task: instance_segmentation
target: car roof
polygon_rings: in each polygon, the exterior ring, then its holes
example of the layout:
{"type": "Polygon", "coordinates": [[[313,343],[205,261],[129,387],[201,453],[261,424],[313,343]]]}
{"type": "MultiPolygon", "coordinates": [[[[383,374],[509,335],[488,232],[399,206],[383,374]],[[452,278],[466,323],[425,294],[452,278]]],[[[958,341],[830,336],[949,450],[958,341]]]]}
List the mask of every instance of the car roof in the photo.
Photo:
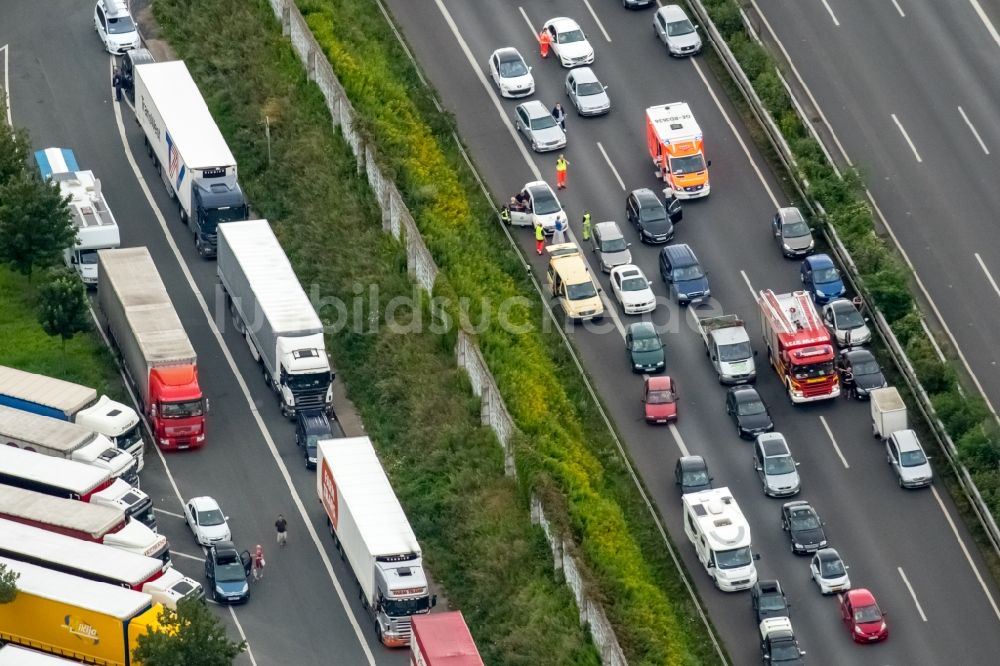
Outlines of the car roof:
{"type": "Polygon", "coordinates": [[[631,264],[625,264],[613,268],[611,272],[614,273],[621,274],[623,278],[628,277],[645,277],[642,271],[638,266],[631,264]]]}
{"type": "Polygon", "coordinates": [[[876,360],[872,352],[866,349],[857,349],[853,348],[848,350],[843,350],[842,355],[849,359],[852,363],[854,362],[868,360],[876,360]]]}
{"type": "Polygon", "coordinates": [[[496,50],[494,53],[501,62],[509,62],[523,59],[521,55],[517,49],[513,47],[504,47],[496,50]]]}
{"type": "Polygon", "coordinates": [[[661,15],[668,19],[677,19],[686,18],[687,16],[682,7],[678,5],[667,5],[658,10],[661,15]]]}
{"type": "Polygon", "coordinates": [[[682,469],[686,470],[693,469],[707,469],[707,464],[702,456],[694,455],[690,455],[688,456],[683,456],[679,458],[678,463],[682,469]]]}
{"type": "Polygon", "coordinates": [[[578,83],[599,82],[599,81],[596,75],[590,67],[581,67],[573,69],[570,73],[578,83]]]}
{"type": "Polygon", "coordinates": [[[621,230],[617,223],[613,221],[604,221],[606,222],[601,222],[595,225],[594,230],[598,232],[603,238],[607,239],[623,237],[621,230]]]}
{"type": "Polygon", "coordinates": [[[693,265],[698,263],[697,257],[689,245],[681,243],[682,244],[674,244],[665,246],[661,251],[668,255],[675,263],[682,259],[687,259],[691,262],[683,265],[693,265]]]}
{"type": "Polygon", "coordinates": [[[647,338],[658,337],[658,334],[652,322],[643,321],[634,323],[629,326],[629,332],[631,332],[634,338],[647,338]]]}
{"type": "Polygon", "coordinates": [[[131,16],[124,0],[104,0],[103,4],[104,4],[107,16],[110,18],[118,18],[124,16],[131,16]]]}
{"type": "Polygon", "coordinates": [[[214,498],[207,496],[200,496],[189,499],[189,503],[193,505],[199,511],[211,509],[219,509],[219,504],[214,498]]]}
{"type": "Polygon", "coordinates": [[[790,455],[790,451],[786,443],[783,438],[771,438],[767,439],[760,439],[759,444],[764,452],[765,457],[780,456],[790,455]]]}
{"type": "Polygon", "coordinates": [[[862,588],[848,590],[846,594],[852,605],[866,605],[877,604],[874,596],[868,589],[862,588]]]}
{"type": "Polygon", "coordinates": [[[526,184],[523,189],[529,191],[530,193],[543,192],[551,193],[554,197],[554,193],[546,181],[533,181],[526,184]]]}
{"type": "Polygon", "coordinates": [[[639,205],[643,207],[650,206],[658,206],[662,207],[663,205],[658,196],[650,188],[643,188],[634,190],[630,193],[636,200],[639,205]]]}
{"type": "Polygon", "coordinates": [[[836,549],[832,548],[824,548],[816,551],[816,557],[822,561],[830,561],[837,560],[841,559],[836,549]]]}
{"type": "Polygon", "coordinates": [[[558,32],[568,31],[570,30],[579,29],[579,24],[571,18],[565,17],[557,17],[547,20],[547,24],[554,28],[558,32]]]}
{"type": "Polygon", "coordinates": [[[324,411],[318,409],[314,410],[305,410],[299,411],[297,417],[302,423],[307,430],[331,430],[331,425],[329,419],[324,411]]]}
{"type": "Polygon", "coordinates": [[[891,434],[891,438],[896,442],[899,449],[902,452],[922,450],[921,446],[915,432],[911,429],[897,430],[891,434]]]}
{"type": "Polygon", "coordinates": [[[135,67],[135,65],[151,63],[155,62],[155,59],[150,51],[144,48],[138,48],[127,51],[122,58],[128,59],[135,67]]]}
{"type": "Polygon", "coordinates": [[[821,253],[822,254],[816,254],[806,258],[805,261],[814,269],[834,267],[834,263],[829,255],[821,253]]]}
{"type": "Polygon", "coordinates": [[[665,375],[651,376],[647,375],[645,379],[647,387],[652,390],[668,390],[672,389],[672,380],[670,376],[665,375]]]}
{"type": "Polygon", "coordinates": [[[530,101],[523,103],[519,106],[524,108],[530,118],[534,118],[542,116],[552,115],[551,114],[547,107],[538,100],[530,100],[530,101]]]}
{"type": "Polygon", "coordinates": [[[229,550],[236,551],[236,547],[233,541],[218,541],[211,546],[217,553],[221,553],[229,550]]]}
{"type": "Polygon", "coordinates": [[[782,208],[779,208],[777,212],[783,223],[804,221],[804,218],[798,208],[792,207],[786,207],[782,208]]]}
{"type": "Polygon", "coordinates": [[[759,580],[758,585],[761,593],[781,593],[781,588],[779,580],[759,580]]]}
{"type": "Polygon", "coordinates": [[[838,313],[843,311],[848,308],[852,309],[856,309],[852,302],[845,298],[840,298],[829,303],[826,307],[838,313]]]}
{"type": "Polygon", "coordinates": [[[729,388],[728,392],[733,395],[739,400],[752,398],[759,398],[759,394],[754,387],[745,385],[738,385],[729,388]]]}

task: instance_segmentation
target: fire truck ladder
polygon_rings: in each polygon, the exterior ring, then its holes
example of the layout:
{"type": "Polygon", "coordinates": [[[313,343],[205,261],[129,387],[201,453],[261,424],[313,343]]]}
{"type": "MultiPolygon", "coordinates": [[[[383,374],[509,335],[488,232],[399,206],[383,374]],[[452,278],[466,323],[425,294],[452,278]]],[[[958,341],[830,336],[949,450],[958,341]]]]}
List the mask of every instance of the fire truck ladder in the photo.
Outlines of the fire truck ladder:
{"type": "Polygon", "coordinates": [[[818,320],[807,293],[803,291],[797,291],[790,294],[791,302],[786,310],[781,301],[772,290],[764,290],[759,293],[762,306],[767,312],[776,329],[776,332],[792,334],[805,330],[814,330],[822,325],[818,320]]]}

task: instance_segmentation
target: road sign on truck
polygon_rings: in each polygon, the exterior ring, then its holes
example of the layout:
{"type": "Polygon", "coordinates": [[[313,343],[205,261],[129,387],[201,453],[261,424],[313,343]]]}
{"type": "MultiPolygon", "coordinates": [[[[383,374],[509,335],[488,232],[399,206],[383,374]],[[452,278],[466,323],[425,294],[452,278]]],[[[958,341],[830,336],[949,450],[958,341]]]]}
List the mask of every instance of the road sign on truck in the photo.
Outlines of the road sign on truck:
{"type": "Polygon", "coordinates": [[[17,583],[18,593],[10,603],[0,604],[0,640],[33,647],[88,663],[110,666],[130,666],[136,663],[130,658],[140,636],[159,627],[158,619],[162,609],[148,594],[85,579],[0,556],[0,563],[18,575],[17,583]]]}
{"type": "Polygon", "coordinates": [[[410,666],[480,666],[484,665],[472,636],[460,611],[413,616],[412,620],[413,638],[411,645],[411,655],[410,666]]]}
{"type": "Polygon", "coordinates": [[[262,364],[270,386],[278,395],[282,412],[288,417],[304,409],[329,409],[332,401],[332,376],[324,340],[323,326],[266,219],[229,223],[220,228],[217,271],[235,327],[246,339],[253,357],[262,364]]]}
{"type": "Polygon", "coordinates": [[[140,423],[137,413],[130,407],[99,394],[96,390],[66,381],[5,366],[0,366],[0,405],[74,423],[105,436],[117,447],[131,454],[138,461],[138,470],[142,471],[144,459],[140,423]]]}
{"type": "Polygon", "coordinates": [[[98,307],[105,321],[110,340],[119,353],[128,378],[135,389],[141,407],[148,419],[155,443],[163,449],[199,448],[206,442],[205,421],[207,403],[198,384],[197,357],[147,249],[139,247],[99,251],[98,307]]]}
{"type": "Polygon", "coordinates": [[[191,229],[199,254],[208,257],[216,254],[218,224],[248,219],[248,207],[237,179],[237,163],[209,111],[200,92],[183,61],[137,64],[134,69],[135,112],[145,136],[145,143],[170,196],[177,198],[181,220],[191,229]]]}
{"type": "Polygon", "coordinates": [[[735,315],[728,315],[700,318],[694,315],[709,358],[717,373],[720,384],[739,384],[753,382],[756,376],[754,357],[755,353],[751,347],[749,336],[744,326],[744,322],[735,315]]]}
{"type": "Polygon", "coordinates": [[[317,494],[327,515],[327,523],[336,542],[359,582],[363,603],[374,621],[379,640],[391,648],[409,644],[411,637],[411,616],[427,613],[437,600],[429,594],[428,583],[422,567],[421,549],[399,502],[395,495],[369,438],[356,437],[323,440],[318,443],[317,494]]]}
{"type": "Polygon", "coordinates": [[[872,421],[873,436],[882,439],[887,439],[895,432],[908,429],[907,408],[897,389],[893,387],[873,389],[870,393],[870,405],[872,421]]]}

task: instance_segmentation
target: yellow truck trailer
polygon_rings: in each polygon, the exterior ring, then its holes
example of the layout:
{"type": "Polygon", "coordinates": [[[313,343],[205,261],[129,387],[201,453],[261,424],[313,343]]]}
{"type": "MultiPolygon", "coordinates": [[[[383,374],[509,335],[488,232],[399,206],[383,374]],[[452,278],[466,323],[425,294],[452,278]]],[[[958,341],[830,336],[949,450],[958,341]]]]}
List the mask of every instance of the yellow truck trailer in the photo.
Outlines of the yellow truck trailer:
{"type": "Polygon", "coordinates": [[[0,563],[18,574],[16,599],[8,604],[0,604],[0,640],[99,666],[133,666],[137,664],[131,657],[139,636],[156,627],[162,606],[153,602],[149,594],[85,579],[10,559],[0,557],[0,563]]]}

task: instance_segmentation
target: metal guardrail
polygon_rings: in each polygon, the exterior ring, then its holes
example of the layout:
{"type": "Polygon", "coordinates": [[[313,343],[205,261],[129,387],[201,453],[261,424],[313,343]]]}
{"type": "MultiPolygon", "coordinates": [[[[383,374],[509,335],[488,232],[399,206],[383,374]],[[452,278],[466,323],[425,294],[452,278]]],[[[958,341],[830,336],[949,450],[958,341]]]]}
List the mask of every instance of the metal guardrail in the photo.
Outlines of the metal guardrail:
{"type": "MultiPolygon", "coordinates": [[[[953,470],[962,490],[996,553],[1000,558],[1000,529],[966,467],[960,461],[957,448],[945,429],[902,346],[881,311],[875,307],[853,260],[831,224],[823,224],[821,228],[827,242],[845,270],[845,274],[855,292],[863,297],[865,306],[872,315],[880,336],[916,400],[918,408],[953,470]]],[[[826,212],[820,204],[807,195],[808,182],[801,173],[789,146],[770,114],[764,106],[738,61],[717,29],[700,0],[687,0],[702,23],[714,48],[764,130],[783,165],[790,175],[801,198],[816,218],[825,220],[826,212]]],[[[803,125],[808,128],[839,175],[840,171],[830,154],[824,142],[806,115],[794,91],[776,66],[776,73],[784,86],[803,125]]],[[[749,36],[760,43],[746,14],[740,8],[740,13],[749,36]]]]}

